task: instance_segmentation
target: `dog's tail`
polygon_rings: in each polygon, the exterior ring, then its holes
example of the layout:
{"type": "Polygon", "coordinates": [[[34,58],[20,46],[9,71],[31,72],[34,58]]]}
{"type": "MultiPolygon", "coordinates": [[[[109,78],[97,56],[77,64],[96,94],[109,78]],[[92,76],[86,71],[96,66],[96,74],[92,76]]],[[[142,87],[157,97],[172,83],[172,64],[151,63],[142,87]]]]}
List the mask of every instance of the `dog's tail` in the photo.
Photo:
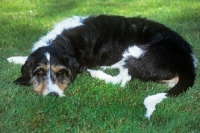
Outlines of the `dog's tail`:
{"type": "Polygon", "coordinates": [[[193,86],[195,78],[196,68],[196,60],[197,59],[193,58],[194,62],[189,65],[183,66],[180,69],[177,74],[178,79],[178,83],[173,87],[169,90],[165,92],[156,94],[157,95],[152,95],[145,98],[144,103],[145,106],[147,110],[145,116],[146,118],[150,119],[151,116],[155,109],[156,104],[160,103],[161,101],[169,96],[173,97],[177,96],[182,93],[185,92],[188,88],[193,86]]]}

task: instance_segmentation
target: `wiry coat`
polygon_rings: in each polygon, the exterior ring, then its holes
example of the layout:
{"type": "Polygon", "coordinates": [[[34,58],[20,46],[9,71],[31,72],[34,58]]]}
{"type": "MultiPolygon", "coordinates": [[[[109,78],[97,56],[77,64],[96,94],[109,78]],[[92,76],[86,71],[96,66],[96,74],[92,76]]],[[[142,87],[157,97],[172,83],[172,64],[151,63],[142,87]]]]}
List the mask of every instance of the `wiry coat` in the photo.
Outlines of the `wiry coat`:
{"type": "MultiPolygon", "coordinates": [[[[155,95],[147,97],[144,102],[147,109],[146,117],[150,118],[151,115],[155,109],[155,105],[168,96],[176,96],[185,91],[194,84],[196,68],[196,60],[191,47],[180,35],[163,25],[159,23],[139,17],[127,18],[120,16],[114,16],[101,15],[94,17],[78,18],[77,24],[67,25],[69,22],[73,24],[73,19],[66,20],[57,25],[55,28],[39,41],[35,45],[25,64],[22,68],[22,76],[14,82],[21,84],[28,83],[33,83],[33,78],[38,81],[36,86],[40,86],[37,92],[41,92],[45,91],[44,95],[48,94],[47,90],[43,89],[44,84],[48,84],[50,82],[45,82],[45,74],[49,73],[49,79],[52,84],[58,84],[59,88],[64,88],[75,79],[77,73],[87,69],[91,76],[97,78],[114,83],[122,83],[123,87],[129,79],[134,79],[136,78],[145,81],[156,81],[168,83],[172,88],[164,93],[159,93],[155,95]],[[92,70],[88,69],[96,66],[111,66],[111,68],[119,68],[120,74],[113,77],[100,70],[92,70]],[[45,64],[50,64],[50,67],[39,67],[43,72],[44,79],[41,79],[41,73],[38,69],[38,64],[42,63],[45,64]],[[34,77],[33,72],[35,71],[39,76],[34,77]],[[46,55],[50,55],[51,59],[48,59],[46,55]],[[41,87],[39,82],[44,83],[41,87]]],[[[50,91],[51,92],[57,93],[55,88],[50,91]]],[[[59,91],[59,95],[63,94],[59,91]]]]}

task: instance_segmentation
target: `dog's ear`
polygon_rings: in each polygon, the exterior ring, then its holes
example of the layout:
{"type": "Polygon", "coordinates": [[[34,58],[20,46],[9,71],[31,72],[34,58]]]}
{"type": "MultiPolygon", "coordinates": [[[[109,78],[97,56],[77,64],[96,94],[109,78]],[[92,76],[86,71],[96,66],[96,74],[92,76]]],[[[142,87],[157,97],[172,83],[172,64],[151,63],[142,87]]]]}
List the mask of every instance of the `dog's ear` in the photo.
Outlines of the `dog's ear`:
{"type": "Polygon", "coordinates": [[[29,58],[22,67],[21,70],[22,76],[15,80],[14,83],[20,85],[27,85],[27,86],[31,85],[30,81],[32,76],[33,62],[34,61],[29,58]]]}
{"type": "Polygon", "coordinates": [[[13,82],[18,85],[23,85],[30,86],[31,84],[30,82],[30,78],[28,77],[22,76],[20,77],[13,82]]]}

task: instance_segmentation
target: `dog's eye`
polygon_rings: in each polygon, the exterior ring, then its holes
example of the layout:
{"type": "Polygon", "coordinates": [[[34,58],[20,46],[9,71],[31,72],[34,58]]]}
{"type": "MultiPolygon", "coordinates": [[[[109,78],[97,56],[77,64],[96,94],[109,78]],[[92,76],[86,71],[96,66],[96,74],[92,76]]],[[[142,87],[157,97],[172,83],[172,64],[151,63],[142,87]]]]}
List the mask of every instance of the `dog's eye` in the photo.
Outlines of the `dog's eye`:
{"type": "Polygon", "coordinates": [[[44,70],[42,69],[41,69],[37,72],[39,75],[43,75],[44,74],[44,70]]]}
{"type": "Polygon", "coordinates": [[[67,76],[68,72],[66,69],[62,69],[56,73],[57,76],[65,74],[66,74],[67,76]]]}
{"type": "Polygon", "coordinates": [[[45,74],[45,70],[41,68],[37,69],[32,73],[35,75],[44,75],[45,74]]]}
{"type": "Polygon", "coordinates": [[[64,69],[62,69],[56,73],[61,74],[62,74],[66,72],[66,70],[64,69]]]}

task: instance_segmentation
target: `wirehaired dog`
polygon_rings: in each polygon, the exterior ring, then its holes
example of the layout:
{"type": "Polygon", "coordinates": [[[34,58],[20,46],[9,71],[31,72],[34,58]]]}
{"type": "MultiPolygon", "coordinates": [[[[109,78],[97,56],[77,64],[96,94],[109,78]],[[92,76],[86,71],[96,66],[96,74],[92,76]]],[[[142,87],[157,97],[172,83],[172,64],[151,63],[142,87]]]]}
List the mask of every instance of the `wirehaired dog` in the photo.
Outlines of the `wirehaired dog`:
{"type": "Polygon", "coordinates": [[[104,80],[106,83],[121,84],[122,88],[129,81],[136,78],[145,81],[163,82],[169,85],[171,89],[165,92],[146,97],[144,101],[144,104],[147,109],[145,117],[149,118],[155,109],[156,104],[169,96],[176,96],[185,91],[194,84],[196,67],[196,60],[191,47],[180,35],[163,25],[153,21],[138,17],[127,18],[120,16],[98,15],[100,16],[80,17],[73,17],[65,20],[57,24],[52,31],[35,43],[31,53],[28,57],[9,57],[7,61],[23,64],[21,71],[22,76],[15,81],[16,84],[29,85],[33,85],[34,90],[38,93],[44,96],[49,95],[53,95],[64,96],[64,91],[70,83],[74,82],[77,73],[87,70],[92,77],[104,80]],[[100,66],[103,68],[119,68],[119,74],[113,77],[102,70],[91,70],[91,67],[100,66]]]}

